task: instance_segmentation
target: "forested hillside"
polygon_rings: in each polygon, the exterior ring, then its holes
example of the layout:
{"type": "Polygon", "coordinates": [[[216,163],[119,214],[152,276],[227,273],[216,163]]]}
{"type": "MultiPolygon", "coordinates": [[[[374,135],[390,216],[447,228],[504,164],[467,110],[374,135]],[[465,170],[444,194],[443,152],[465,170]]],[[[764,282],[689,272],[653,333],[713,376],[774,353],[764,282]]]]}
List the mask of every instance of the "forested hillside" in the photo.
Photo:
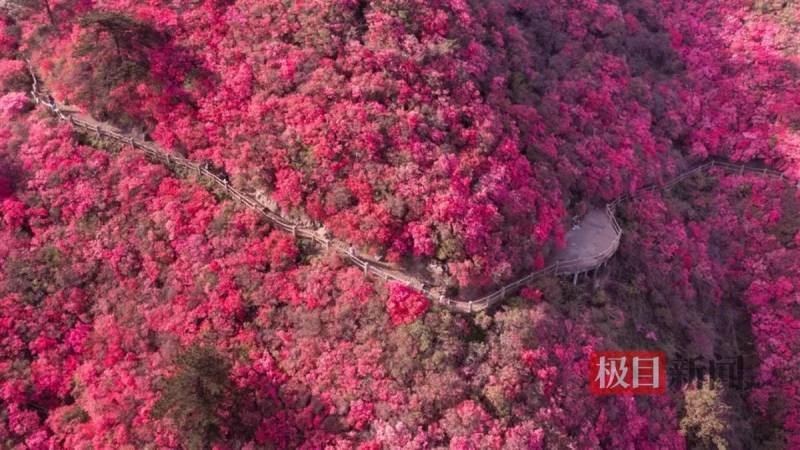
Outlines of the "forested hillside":
{"type": "Polygon", "coordinates": [[[0,448],[86,448],[795,448],[800,447],[800,249],[800,90],[800,6],[776,1],[328,0],[220,0],[176,1],[0,0],[0,448]],[[785,179],[713,170],[623,204],[617,212],[625,232],[619,252],[598,277],[575,286],[567,280],[546,277],[496,309],[468,316],[436,308],[412,288],[370,280],[329,251],[299,241],[204,185],[199,177],[171,172],[132,149],[74,130],[31,102],[31,69],[57,100],[198,162],[273,200],[283,215],[307,218],[367,254],[463,295],[480,293],[545,265],[577,219],[588,210],[713,158],[780,170],[785,179]],[[586,358],[594,349],[661,349],[670,358],[744,355],[748,385],[739,389],[673,385],[665,396],[591,396],[586,358]]]}

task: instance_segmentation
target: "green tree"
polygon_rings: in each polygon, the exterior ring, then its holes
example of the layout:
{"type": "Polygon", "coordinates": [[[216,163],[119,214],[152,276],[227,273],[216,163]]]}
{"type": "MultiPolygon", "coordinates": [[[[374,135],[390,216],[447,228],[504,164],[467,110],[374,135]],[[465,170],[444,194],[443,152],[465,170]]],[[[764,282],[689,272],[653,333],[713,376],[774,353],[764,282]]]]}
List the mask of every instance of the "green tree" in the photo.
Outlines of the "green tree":
{"type": "Polygon", "coordinates": [[[63,62],[62,83],[69,86],[73,101],[85,107],[102,120],[110,120],[124,128],[143,125],[132,117],[127,117],[127,107],[138,102],[135,86],[141,84],[153,85],[156,81],[151,72],[151,57],[156,50],[163,49],[168,41],[167,36],[149,24],[117,12],[95,11],[82,16],[79,21],[80,33],[71,53],[63,62]]]}
{"type": "Polygon", "coordinates": [[[685,407],[685,413],[680,422],[680,428],[693,448],[714,449],[723,450],[729,448],[729,441],[731,408],[724,402],[722,394],[722,385],[718,382],[712,381],[707,378],[698,388],[687,388],[684,393],[685,407]]]}
{"type": "Polygon", "coordinates": [[[153,409],[153,416],[159,419],[166,417],[172,420],[184,443],[189,449],[199,449],[208,448],[220,435],[220,431],[226,423],[226,418],[221,415],[222,411],[233,403],[234,391],[229,375],[231,366],[214,348],[194,345],[177,356],[176,361],[177,371],[167,379],[160,398],[153,409]]]}
{"type": "Polygon", "coordinates": [[[79,23],[83,31],[74,52],[75,57],[89,56],[93,65],[97,66],[95,75],[110,88],[124,81],[143,79],[149,71],[148,51],[160,45],[165,41],[165,37],[150,25],[119,13],[99,11],[90,13],[81,18],[79,23]]]}

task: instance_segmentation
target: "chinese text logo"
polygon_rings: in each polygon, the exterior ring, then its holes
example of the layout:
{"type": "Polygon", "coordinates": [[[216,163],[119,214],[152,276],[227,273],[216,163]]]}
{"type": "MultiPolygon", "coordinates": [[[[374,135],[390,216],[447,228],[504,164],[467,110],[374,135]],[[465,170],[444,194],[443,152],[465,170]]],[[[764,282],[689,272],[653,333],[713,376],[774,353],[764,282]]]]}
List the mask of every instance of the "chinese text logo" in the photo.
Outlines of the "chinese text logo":
{"type": "Polygon", "coordinates": [[[649,351],[599,351],[591,354],[589,360],[590,392],[596,395],[621,394],[625,393],[659,395],[665,393],[667,381],[665,356],[663,352],[649,351]]]}

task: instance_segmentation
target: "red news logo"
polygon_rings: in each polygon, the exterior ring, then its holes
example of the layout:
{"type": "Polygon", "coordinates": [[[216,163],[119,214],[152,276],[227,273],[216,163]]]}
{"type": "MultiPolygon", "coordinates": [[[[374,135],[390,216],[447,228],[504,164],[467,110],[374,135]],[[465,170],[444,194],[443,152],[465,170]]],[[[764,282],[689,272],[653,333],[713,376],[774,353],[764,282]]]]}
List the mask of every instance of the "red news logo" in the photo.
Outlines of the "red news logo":
{"type": "Polygon", "coordinates": [[[666,360],[664,352],[652,351],[598,351],[591,354],[589,360],[589,391],[596,395],[608,395],[629,393],[647,395],[661,395],[665,393],[667,381],[666,376],[666,360]]]}

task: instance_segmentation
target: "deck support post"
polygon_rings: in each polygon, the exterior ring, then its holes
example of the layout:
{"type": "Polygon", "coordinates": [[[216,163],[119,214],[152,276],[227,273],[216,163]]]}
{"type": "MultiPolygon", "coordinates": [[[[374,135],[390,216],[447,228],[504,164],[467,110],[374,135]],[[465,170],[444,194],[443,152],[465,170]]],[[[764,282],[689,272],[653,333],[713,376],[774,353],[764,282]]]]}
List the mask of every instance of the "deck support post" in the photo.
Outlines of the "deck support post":
{"type": "Polygon", "coordinates": [[[577,285],[578,278],[579,276],[579,272],[576,272],[573,277],[573,285],[577,285]]]}

